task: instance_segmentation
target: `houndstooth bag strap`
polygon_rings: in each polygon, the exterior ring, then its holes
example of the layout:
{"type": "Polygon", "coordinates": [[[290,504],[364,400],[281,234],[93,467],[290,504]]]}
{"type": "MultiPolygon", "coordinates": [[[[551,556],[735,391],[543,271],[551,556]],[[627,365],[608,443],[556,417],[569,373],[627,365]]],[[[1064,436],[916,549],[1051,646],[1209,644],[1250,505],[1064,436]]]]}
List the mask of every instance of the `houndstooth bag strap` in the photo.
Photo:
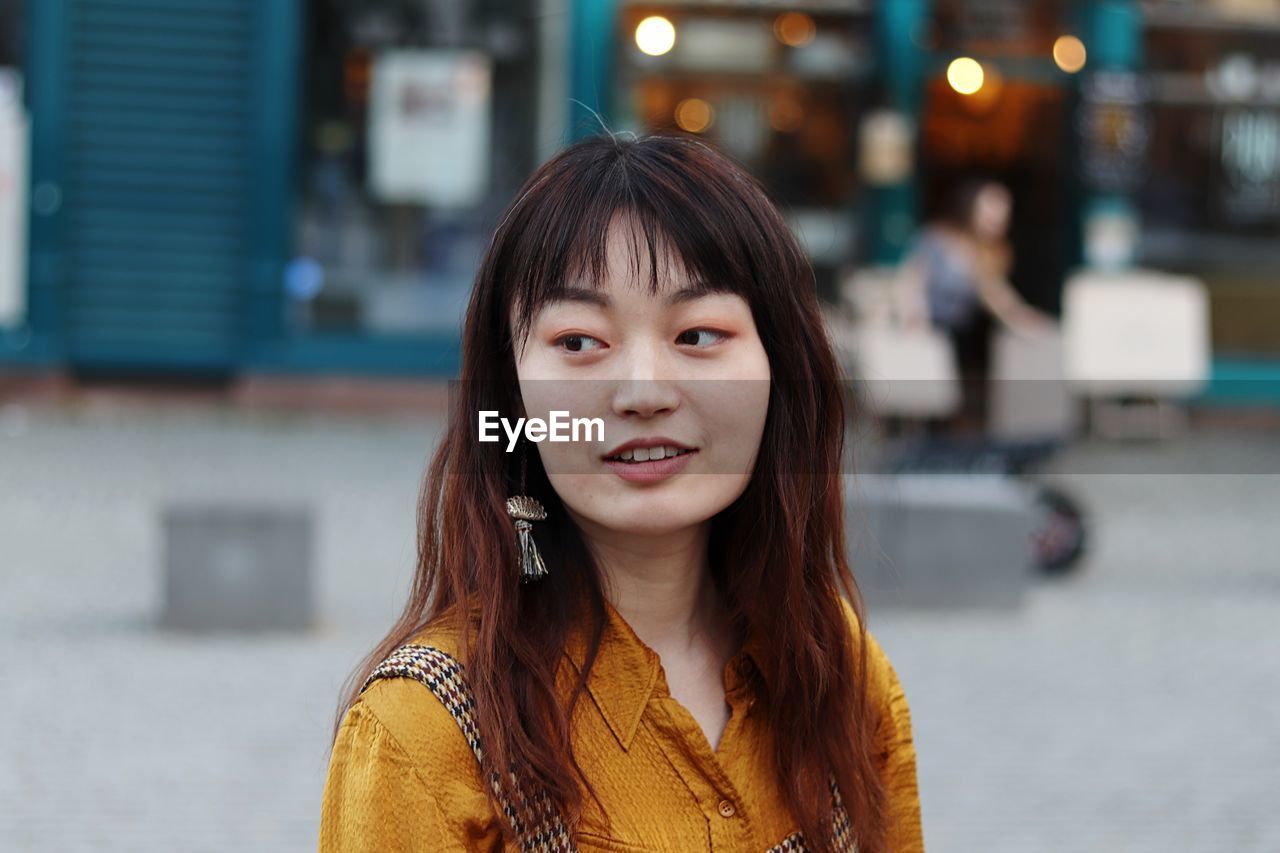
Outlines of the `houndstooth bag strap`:
{"type": "MultiPolygon", "coordinates": [[[[361,694],[375,681],[382,678],[413,678],[425,685],[445,707],[465,737],[478,762],[482,759],[483,751],[478,728],[474,717],[475,701],[461,663],[450,655],[434,647],[408,643],[396,650],[377,666],[361,688],[361,694]]],[[[508,796],[508,791],[513,793],[518,802],[531,802],[515,775],[510,773],[508,789],[503,790],[496,771],[489,781],[500,807],[514,827],[521,850],[530,853],[576,853],[576,846],[561,817],[543,791],[537,790],[532,801],[538,822],[527,827],[522,821],[508,796]]]]}
{"type": "MultiPolygon", "coordinates": [[[[839,853],[856,853],[857,847],[851,831],[851,819],[843,803],[833,774],[829,780],[829,787],[832,797],[833,811],[831,816],[833,849],[839,853]]],[[[802,834],[798,830],[764,852],[767,853],[805,853],[810,850],[802,834]]]]}
{"type": "MultiPolygon", "coordinates": [[[[432,646],[408,644],[396,650],[377,666],[361,688],[361,694],[375,681],[382,678],[413,678],[425,685],[446,708],[463,734],[479,762],[484,754],[474,715],[475,702],[461,663],[450,655],[432,646]]],[[[543,792],[538,791],[534,800],[538,823],[531,827],[524,826],[494,773],[490,783],[500,807],[513,824],[522,850],[532,853],[576,853],[577,848],[560,815],[543,792]]],[[[834,849],[843,853],[857,853],[851,831],[851,823],[833,776],[829,781],[833,807],[831,820],[834,849]]],[[[804,853],[809,850],[801,833],[794,832],[764,853],[804,853]]],[[[511,788],[520,800],[528,802],[527,793],[521,789],[515,774],[510,774],[511,788]]]]}

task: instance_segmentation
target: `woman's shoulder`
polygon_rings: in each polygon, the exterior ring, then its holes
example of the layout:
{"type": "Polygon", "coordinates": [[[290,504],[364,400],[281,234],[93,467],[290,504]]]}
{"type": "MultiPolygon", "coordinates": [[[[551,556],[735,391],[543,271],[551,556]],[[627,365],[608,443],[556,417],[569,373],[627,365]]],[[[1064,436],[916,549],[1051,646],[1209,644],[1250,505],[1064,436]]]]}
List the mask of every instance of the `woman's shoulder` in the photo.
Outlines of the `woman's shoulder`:
{"type": "MultiPolygon", "coordinates": [[[[490,849],[499,846],[501,832],[487,794],[472,746],[455,717],[456,707],[452,708],[427,685],[408,673],[414,660],[393,654],[394,664],[387,674],[370,682],[345,714],[333,746],[323,802],[320,849],[322,853],[359,849],[419,849],[425,842],[440,850],[462,850],[461,838],[490,849]]],[[[417,632],[407,643],[456,653],[450,634],[436,628],[417,632]]],[[[442,674],[432,669],[433,678],[442,674]]]]}
{"type": "Polygon", "coordinates": [[[874,704],[895,716],[908,714],[904,693],[898,675],[887,654],[870,629],[862,630],[862,623],[849,601],[842,596],[841,601],[853,638],[855,653],[859,652],[858,642],[865,641],[867,666],[866,683],[874,704]]]}
{"type": "MultiPolygon", "coordinates": [[[[460,644],[456,629],[446,623],[431,625],[415,633],[374,670],[380,675],[369,683],[348,712],[351,725],[380,728],[397,743],[412,763],[426,774],[456,776],[463,770],[471,771],[476,761],[471,745],[463,733],[458,714],[466,712],[460,673],[456,665],[460,644]],[[425,678],[414,677],[417,672],[425,678]]],[[[473,776],[479,789],[479,774],[477,769],[473,776]]]]}

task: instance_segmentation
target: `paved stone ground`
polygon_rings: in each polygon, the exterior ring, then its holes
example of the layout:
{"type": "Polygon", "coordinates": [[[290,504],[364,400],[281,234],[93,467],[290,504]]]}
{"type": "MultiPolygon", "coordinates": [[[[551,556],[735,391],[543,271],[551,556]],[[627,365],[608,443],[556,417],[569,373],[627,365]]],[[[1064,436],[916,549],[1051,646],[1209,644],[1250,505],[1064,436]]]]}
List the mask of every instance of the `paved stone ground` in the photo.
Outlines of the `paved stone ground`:
{"type": "MultiPolygon", "coordinates": [[[[381,416],[253,413],[213,407],[117,406],[103,402],[0,410],[0,851],[313,851],[329,734],[339,685],[394,614],[412,571],[416,488],[439,422],[436,414],[381,416]],[[310,503],[316,515],[319,628],[306,636],[200,637],[157,629],[161,588],[159,510],[170,500],[197,496],[310,503]]],[[[876,612],[870,621],[904,681],[916,725],[927,848],[932,852],[1032,851],[1280,851],[1280,605],[1280,448],[1259,438],[1214,436],[1146,450],[1175,474],[1113,474],[1115,447],[1079,447],[1058,461],[1054,476],[1086,499],[1094,518],[1094,546],[1082,571],[1057,581],[1038,581],[1020,611],[876,612]],[[1179,474],[1179,453],[1249,446],[1262,475],[1179,474]]]]}

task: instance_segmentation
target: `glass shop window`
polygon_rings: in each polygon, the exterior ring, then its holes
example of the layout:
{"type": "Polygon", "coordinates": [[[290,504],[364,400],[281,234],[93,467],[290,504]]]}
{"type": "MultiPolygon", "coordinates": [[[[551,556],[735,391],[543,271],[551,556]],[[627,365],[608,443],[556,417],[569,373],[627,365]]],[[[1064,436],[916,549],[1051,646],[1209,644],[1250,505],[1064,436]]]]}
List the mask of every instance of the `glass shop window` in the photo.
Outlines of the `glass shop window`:
{"type": "Polygon", "coordinates": [[[308,4],[303,84],[302,145],[294,257],[286,272],[285,293],[290,330],[307,333],[390,335],[457,332],[482,251],[499,211],[535,165],[533,148],[538,69],[534,0],[433,2],[417,0],[318,0],[308,4]]]}
{"type": "Polygon", "coordinates": [[[687,134],[707,139],[755,174],[783,209],[814,263],[819,295],[833,296],[839,268],[850,260],[857,248],[858,203],[862,190],[857,170],[859,120],[874,104],[874,21],[871,4],[860,0],[831,0],[795,5],[748,2],[624,2],[617,28],[616,102],[619,124],[637,132],[687,134]]]}

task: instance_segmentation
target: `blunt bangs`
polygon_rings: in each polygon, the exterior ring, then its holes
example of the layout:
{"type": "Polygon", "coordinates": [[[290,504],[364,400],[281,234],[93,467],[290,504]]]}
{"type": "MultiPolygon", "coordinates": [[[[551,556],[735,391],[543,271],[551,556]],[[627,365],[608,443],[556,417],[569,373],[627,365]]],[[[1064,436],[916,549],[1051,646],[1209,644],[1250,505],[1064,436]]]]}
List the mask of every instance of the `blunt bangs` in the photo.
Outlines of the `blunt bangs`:
{"type": "Polygon", "coordinates": [[[699,141],[682,137],[615,138],[601,137],[566,150],[543,166],[527,183],[495,233],[493,250],[500,301],[514,308],[513,340],[524,341],[535,315],[544,305],[561,297],[568,287],[597,288],[608,276],[608,242],[612,225],[619,217],[625,223],[631,281],[647,281],[651,292],[656,292],[668,276],[679,276],[698,287],[741,295],[758,315],[765,288],[799,285],[808,265],[795,262],[799,253],[794,238],[756,181],[727,159],[699,141]]]}

